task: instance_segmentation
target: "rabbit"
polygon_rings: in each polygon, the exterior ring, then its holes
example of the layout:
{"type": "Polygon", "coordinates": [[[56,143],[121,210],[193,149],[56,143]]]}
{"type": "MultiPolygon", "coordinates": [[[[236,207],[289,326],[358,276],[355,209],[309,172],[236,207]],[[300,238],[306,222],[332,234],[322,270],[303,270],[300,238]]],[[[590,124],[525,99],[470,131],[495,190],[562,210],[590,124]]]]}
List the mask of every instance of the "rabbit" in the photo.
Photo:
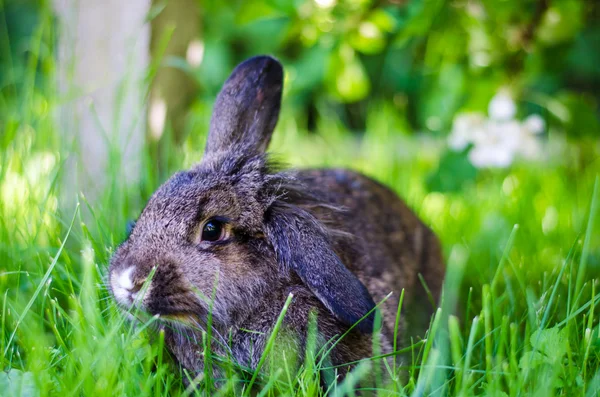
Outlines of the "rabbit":
{"type": "Polygon", "coordinates": [[[427,325],[441,291],[445,268],[438,238],[392,190],[362,174],[346,169],[284,170],[265,153],[278,119],[283,87],[283,67],[274,57],[258,55],[238,65],[224,84],[216,99],[203,159],[189,170],[176,173],[152,195],[125,241],[117,248],[110,261],[109,285],[116,302],[127,310],[137,305],[144,311],[158,317],[158,323],[165,333],[165,344],[179,365],[194,374],[204,371],[202,331],[212,326],[212,351],[229,357],[243,368],[256,371],[266,344],[288,296],[292,293],[292,301],[283,318],[280,334],[289,336],[287,344],[303,357],[312,317],[316,318],[317,338],[322,345],[333,338],[346,334],[331,350],[327,359],[332,366],[342,366],[373,355],[373,336],[378,335],[383,353],[392,352],[400,292],[405,289],[404,305],[398,332],[398,344],[427,325]],[[391,291],[393,296],[375,308],[391,291]],[[377,309],[381,314],[379,325],[375,323],[377,309]],[[421,274],[427,287],[418,279],[421,274]]]}

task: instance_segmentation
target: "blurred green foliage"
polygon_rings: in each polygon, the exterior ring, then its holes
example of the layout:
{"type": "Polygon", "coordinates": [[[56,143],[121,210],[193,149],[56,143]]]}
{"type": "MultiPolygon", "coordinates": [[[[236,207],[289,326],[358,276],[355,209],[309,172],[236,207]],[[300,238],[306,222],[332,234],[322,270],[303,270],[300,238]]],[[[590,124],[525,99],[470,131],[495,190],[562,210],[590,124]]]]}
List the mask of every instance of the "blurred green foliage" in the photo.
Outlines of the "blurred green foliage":
{"type": "MultiPolygon", "coordinates": [[[[600,136],[600,5],[596,0],[551,0],[529,1],[503,0],[413,0],[235,0],[231,1],[199,0],[202,21],[201,62],[194,68],[184,58],[168,57],[159,61],[162,67],[180,68],[194,78],[200,90],[187,119],[188,147],[200,147],[203,143],[211,107],[216,94],[232,68],[243,59],[261,53],[275,54],[286,67],[286,86],[283,112],[295,120],[299,128],[323,135],[331,133],[319,128],[323,120],[335,120],[346,129],[361,137],[372,125],[368,119],[373,110],[385,111],[392,135],[426,134],[435,137],[445,137],[452,129],[453,121],[459,112],[485,112],[491,99],[501,89],[508,89],[515,100],[518,118],[539,113],[545,121],[547,135],[566,135],[569,141],[579,147],[578,167],[595,163],[596,148],[588,142],[596,142],[600,136]]],[[[0,10],[0,36],[9,40],[0,40],[0,117],[9,120],[2,140],[6,145],[13,140],[19,126],[14,114],[34,109],[45,115],[55,99],[56,20],[49,3],[37,0],[5,0],[0,10]],[[32,76],[30,64],[37,65],[32,76]],[[22,106],[32,100],[34,106],[22,106]]],[[[431,171],[426,184],[431,191],[460,191],[479,174],[469,163],[466,151],[461,154],[447,152],[441,157],[439,166],[431,171]]],[[[156,0],[147,16],[150,21],[165,8],[167,0],[156,0]]],[[[172,159],[160,168],[176,168],[182,148],[174,148],[172,159]]],[[[149,69],[148,81],[154,73],[149,69]]]]}
{"type": "MultiPolygon", "coordinates": [[[[276,54],[286,65],[286,102],[309,129],[314,130],[318,118],[336,115],[352,130],[365,131],[368,106],[379,106],[382,101],[394,107],[401,133],[422,132],[447,133],[454,115],[458,110],[485,110],[490,99],[500,86],[509,86],[518,97],[521,112],[541,111],[551,124],[564,130],[571,136],[597,136],[600,128],[598,103],[600,95],[600,4],[594,0],[542,0],[538,1],[492,0],[474,1],[406,0],[199,0],[202,15],[204,54],[201,64],[194,69],[182,59],[165,59],[165,65],[183,68],[197,79],[201,90],[196,106],[201,109],[211,102],[230,70],[243,59],[261,53],[276,54]]],[[[25,79],[15,73],[11,63],[25,62],[41,19],[49,12],[45,1],[23,0],[6,0],[0,11],[0,30],[11,42],[1,42],[0,61],[0,91],[13,90],[25,79]]],[[[40,56],[53,56],[55,37],[47,34],[41,42],[40,56]]],[[[149,14],[149,19],[161,10],[166,1],[157,1],[149,14]]],[[[41,69],[41,77],[49,73],[41,69]]]]}
{"type": "Polygon", "coordinates": [[[513,0],[455,1],[428,0],[422,1],[319,0],[309,1],[258,0],[226,2],[202,0],[205,52],[202,64],[192,72],[197,78],[207,98],[212,98],[233,66],[246,57],[260,53],[271,53],[281,57],[287,68],[287,96],[311,130],[314,126],[314,117],[336,114],[352,129],[364,130],[368,105],[384,101],[393,106],[406,127],[401,132],[421,131],[444,132],[449,129],[454,114],[460,109],[485,110],[490,99],[500,86],[511,86],[522,104],[522,111],[540,110],[556,125],[575,135],[598,135],[598,102],[600,90],[600,5],[594,0],[517,1],[513,0]]]}

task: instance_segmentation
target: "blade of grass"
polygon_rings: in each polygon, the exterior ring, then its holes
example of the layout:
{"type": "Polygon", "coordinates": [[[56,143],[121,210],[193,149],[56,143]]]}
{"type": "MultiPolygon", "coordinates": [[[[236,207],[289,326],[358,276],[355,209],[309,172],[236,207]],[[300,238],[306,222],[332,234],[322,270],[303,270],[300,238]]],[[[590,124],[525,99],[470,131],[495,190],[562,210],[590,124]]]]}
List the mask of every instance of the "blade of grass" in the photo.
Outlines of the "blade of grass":
{"type": "MultiPolygon", "coordinates": [[[[576,279],[575,289],[576,293],[581,290],[584,281],[586,270],[585,268],[588,260],[590,249],[590,245],[597,209],[598,211],[598,191],[600,183],[600,178],[597,174],[595,180],[588,220],[585,237],[576,279]]],[[[573,308],[577,307],[578,303],[578,299],[577,297],[573,303],[573,308]]]]}
{"type": "Polygon", "coordinates": [[[251,379],[244,392],[244,396],[249,395],[261,369],[267,357],[274,345],[277,335],[282,323],[286,313],[291,303],[294,295],[290,293],[285,301],[284,305],[266,344],[263,352],[251,379]]]}
{"type": "Polygon", "coordinates": [[[30,299],[22,312],[19,317],[16,323],[13,331],[10,336],[6,346],[3,354],[6,357],[9,348],[16,334],[18,328],[21,323],[31,308],[34,302],[49,278],[53,270],[56,265],[68,239],[75,221],[77,213],[79,210],[79,202],[76,207],[69,227],[58,251],[40,282],[34,293],[30,299]]]}
{"type": "Polygon", "coordinates": [[[496,269],[496,271],[492,280],[490,288],[494,290],[500,277],[499,277],[503,270],[508,257],[513,247],[516,236],[519,229],[519,225],[515,224],[510,234],[504,250],[500,261],[496,269]]]}

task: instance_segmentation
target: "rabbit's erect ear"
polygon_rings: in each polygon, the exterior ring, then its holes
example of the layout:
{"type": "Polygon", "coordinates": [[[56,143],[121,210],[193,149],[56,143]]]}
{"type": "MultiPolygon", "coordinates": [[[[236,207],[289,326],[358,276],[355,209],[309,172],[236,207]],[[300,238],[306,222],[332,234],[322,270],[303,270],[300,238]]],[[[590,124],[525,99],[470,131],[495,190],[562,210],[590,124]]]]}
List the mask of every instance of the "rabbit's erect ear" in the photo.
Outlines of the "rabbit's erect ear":
{"type": "Polygon", "coordinates": [[[375,305],[368,291],[358,278],[347,269],[331,247],[326,234],[319,222],[311,215],[303,211],[298,212],[291,208],[272,208],[267,219],[267,235],[273,246],[279,262],[285,267],[292,269],[334,316],[349,326],[355,324],[370,311],[372,312],[356,326],[361,332],[368,333],[373,332],[374,313],[373,309],[375,305]]]}
{"type": "Polygon", "coordinates": [[[261,153],[265,151],[277,122],[280,108],[283,83],[283,69],[278,60],[268,56],[258,56],[249,59],[238,65],[224,84],[218,96],[214,107],[206,149],[206,154],[224,151],[242,151],[252,153],[261,153]]]}

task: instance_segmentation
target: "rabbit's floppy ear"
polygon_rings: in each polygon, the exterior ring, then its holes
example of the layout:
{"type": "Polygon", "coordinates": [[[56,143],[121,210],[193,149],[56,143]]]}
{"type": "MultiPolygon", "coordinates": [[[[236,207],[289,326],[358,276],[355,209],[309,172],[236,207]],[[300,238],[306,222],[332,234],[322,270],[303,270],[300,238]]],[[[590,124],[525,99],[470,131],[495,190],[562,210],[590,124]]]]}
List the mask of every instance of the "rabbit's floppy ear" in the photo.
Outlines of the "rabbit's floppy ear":
{"type": "Polygon", "coordinates": [[[300,209],[280,207],[271,209],[268,215],[266,226],[267,235],[273,246],[278,260],[284,267],[292,269],[333,315],[347,325],[353,325],[370,312],[357,326],[360,331],[366,333],[373,332],[374,310],[375,304],[367,289],[354,274],[347,269],[332,248],[328,240],[327,234],[319,222],[310,214],[300,209]]]}
{"type": "Polygon", "coordinates": [[[215,102],[205,154],[233,150],[259,154],[266,150],[278,118],[280,108],[283,83],[283,69],[278,60],[268,56],[258,56],[249,59],[238,65],[224,84],[215,102]]]}

